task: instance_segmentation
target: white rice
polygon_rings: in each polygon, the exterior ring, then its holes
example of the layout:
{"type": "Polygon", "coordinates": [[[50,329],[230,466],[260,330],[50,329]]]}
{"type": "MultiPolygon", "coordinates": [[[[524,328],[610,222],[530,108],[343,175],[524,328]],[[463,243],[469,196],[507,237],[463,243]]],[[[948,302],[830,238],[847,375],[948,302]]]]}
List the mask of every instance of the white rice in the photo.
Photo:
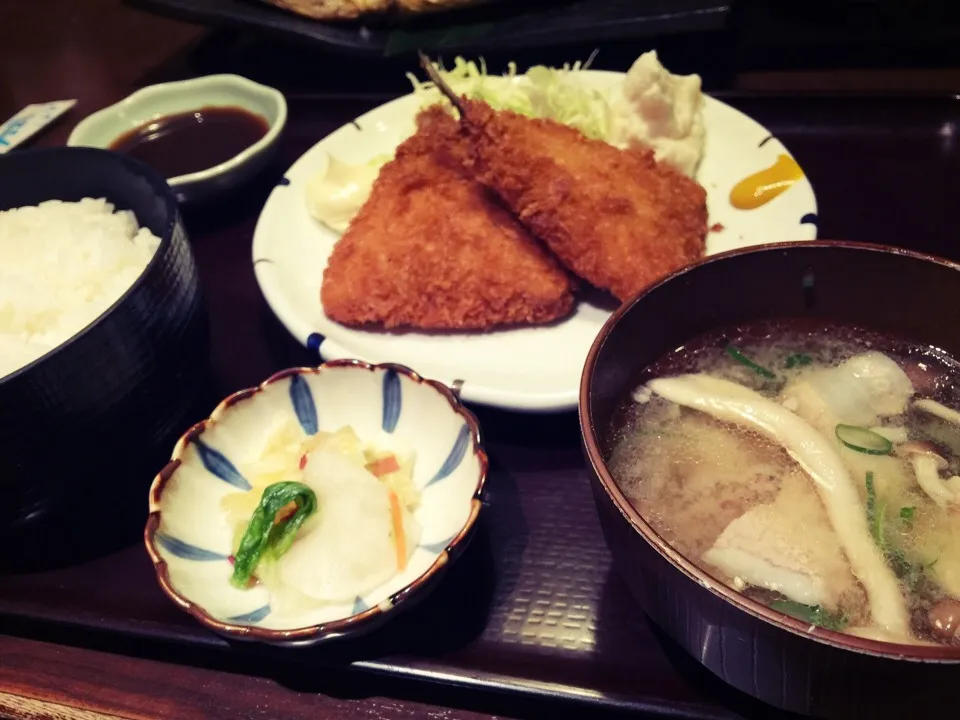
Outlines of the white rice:
{"type": "Polygon", "coordinates": [[[129,211],[115,211],[114,206],[103,199],[86,198],[78,202],[47,201],[41,204],[0,212],[0,379],[31,362],[75,335],[96,319],[126,292],[140,275],[157,250],[160,240],[147,229],[139,227],[135,215],[129,211]]]}

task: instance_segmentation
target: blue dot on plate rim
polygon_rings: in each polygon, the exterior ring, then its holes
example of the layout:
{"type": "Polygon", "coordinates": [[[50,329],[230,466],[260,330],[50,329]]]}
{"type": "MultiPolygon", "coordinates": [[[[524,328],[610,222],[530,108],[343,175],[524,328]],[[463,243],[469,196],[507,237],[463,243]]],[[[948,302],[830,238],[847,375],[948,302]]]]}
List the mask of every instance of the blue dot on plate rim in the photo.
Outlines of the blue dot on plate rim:
{"type": "Polygon", "coordinates": [[[357,615],[362,613],[369,609],[369,607],[360,596],[357,596],[351,611],[351,615],[357,615]]]}
{"type": "Polygon", "coordinates": [[[206,562],[227,560],[229,556],[196,546],[164,533],[158,531],[154,536],[156,543],[178,558],[194,561],[206,562]]]}
{"type": "Polygon", "coordinates": [[[293,374],[290,379],[289,392],[292,404],[299,423],[307,435],[315,435],[318,431],[318,420],[316,407],[312,393],[308,383],[301,374],[293,374]]]}
{"type": "Polygon", "coordinates": [[[245,491],[249,490],[253,487],[248,480],[242,475],[227,457],[201,440],[198,436],[192,441],[205,468],[212,474],[231,485],[245,491]]]}
{"type": "Polygon", "coordinates": [[[800,224],[812,224],[816,226],[818,223],[818,217],[816,213],[806,213],[800,220],[800,224]]]}
{"type": "Polygon", "coordinates": [[[308,337],[306,343],[307,349],[313,351],[319,356],[320,347],[323,341],[323,336],[318,333],[311,333],[308,337]]]}
{"type": "Polygon", "coordinates": [[[270,605],[266,605],[249,612],[227,618],[227,621],[238,624],[256,624],[269,616],[272,611],[270,605]]]}
{"type": "Polygon", "coordinates": [[[389,369],[383,374],[382,389],[383,402],[382,419],[382,429],[389,434],[394,432],[400,417],[402,406],[402,389],[399,375],[394,369],[389,369]]]}
{"type": "Polygon", "coordinates": [[[425,486],[427,488],[444,479],[454,472],[460,464],[465,456],[471,433],[469,425],[465,423],[461,427],[457,437],[447,457],[437,472],[425,486]]]}
{"type": "Polygon", "coordinates": [[[428,552],[438,554],[445,551],[457,535],[453,535],[445,540],[433,543],[421,543],[419,547],[428,552]]]}
{"type": "Polygon", "coordinates": [[[277,185],[280,186],[286,186],[290,185],[290,179],[285,176],[278,181],[277,185]]]}

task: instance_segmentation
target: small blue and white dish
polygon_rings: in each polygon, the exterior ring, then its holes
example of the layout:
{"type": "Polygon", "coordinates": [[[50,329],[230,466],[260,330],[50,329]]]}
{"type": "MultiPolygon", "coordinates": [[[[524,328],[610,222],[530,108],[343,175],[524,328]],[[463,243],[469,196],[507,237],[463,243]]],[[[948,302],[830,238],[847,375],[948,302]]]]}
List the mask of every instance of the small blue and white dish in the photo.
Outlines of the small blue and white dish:
{"type": "Polygon", "coordinates": [[[422,598],[469,542],[480,512],[488,461],[481,444],[478,422],[447,387],[399,365],[375,365],[349,360],[279,372],[256,388],[240,391],[222,401],[208,418],[181,436],[167,465],[152,482],[144,540],[163,590],[174,602],[208,628],[227,637],[284,645],[306,645],[367,632],[422,598]],[[378,587],[349,603],[321,604],[294,611],[273,611],[270,591],[261,585],[241,590],[231,585],[231,554],[236,532],[220,502],[225,495],[250,487],[240,469],[257,460],[278,422],[296,422],[307,436],[348,426],[365,442],[385,450],[412,450],[417,454],[412,479],[421,496],[414,515],[423,532],[406,568],[378,587]]]}

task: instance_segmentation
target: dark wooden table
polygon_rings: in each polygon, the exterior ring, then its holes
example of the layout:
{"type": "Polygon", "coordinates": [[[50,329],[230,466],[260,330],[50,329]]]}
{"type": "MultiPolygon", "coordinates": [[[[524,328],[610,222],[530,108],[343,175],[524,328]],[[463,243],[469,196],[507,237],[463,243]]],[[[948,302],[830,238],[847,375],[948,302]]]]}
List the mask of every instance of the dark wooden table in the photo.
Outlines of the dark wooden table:
{"type": "MultiPolygon", "coordinates": [[[[514,701],[451,695],[438,688],[416,690],[348,679],[332,681],[336,696],[301,692],[270,679],[248,675],[241,668],[232,672],[168,663],[154,656],[145,658],[59,644],[55,636],[36,640],[0,635],[0,717],[53,718],[328,718],[432,718],[448,720],[488,717],[544,717],[544,706],[531,710],[514,701]]],[[[181,73],[188,58],[203,53],[210,69],[236,69],[249,75],[261,72],[263,56],[251,51],[220,58],[221,45],[200,28],[160,19],[120,7],[120,0],[13,0],[0,4],[0,118],[5,119],[29,103],[76,97],[78,106],[36,142],[42,145],[63,144],[72,126],[85,115],[118,100],[138,86],[181,73]]],[[[960,89],[960,74],[952,70],[933,73],[874,73],[767,75],[741,76],[736,81],[738,87],[756,89],[888,88],[960,89]]],[[[226,378],[238,387],[260,379],[226,378]]],[[[251,208],[236,223],[250,221],[251,208]]]]}

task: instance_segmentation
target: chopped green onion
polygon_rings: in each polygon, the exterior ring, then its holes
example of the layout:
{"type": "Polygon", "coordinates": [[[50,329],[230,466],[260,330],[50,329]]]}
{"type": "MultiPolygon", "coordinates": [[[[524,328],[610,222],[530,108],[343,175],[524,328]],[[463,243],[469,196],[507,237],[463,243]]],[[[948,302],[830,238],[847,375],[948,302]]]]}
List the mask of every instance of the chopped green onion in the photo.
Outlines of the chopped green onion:
{"type": "MultiPolygon", "coordinates": [[[[917,584],[922,576],[922,568],[911,563],[906,558],[903,549],[890,543],[886,537],[884,530],[885,504],[878,503],[873,472],[867,471],[865,480],[867,496],[866,509],[868,524],[873,539],[898,578],[904,581],[908,586],[913,587],[917,584]]],[[[904,510],[915,510],[915,508],[901,508],[900,517],[904,518],[904,510]]],[[[912,519],[912,511],[907,513],[912,519]]]]}
{"type": "Polygon", "coordinates": [[[912,577],[918,569],[909,562],[908,562],[901,547],[891,545],[887,541],[886,546],[885,555],[897,576],[902,579],[912,577]]]}
{"type": "Polygon", "coordinates": [[[749,358],[741,351],[733,345],[728,345],[725,351],[735,360],[748,367],[761,376],[770,379],[775,379],[776,375],[766,368],[758,364],[749,358]]]}
{"type": "Polygon", "coordinates": [[[812,357],[803,353],[796,353],[788,356],[785,365],[788,370],[796,367],[802,367],[812,363],[812,357]]]}
{"type": "Polygon", "coordinates": [[[916,510],[916,507],[912,506],[902,507],[899,512],[899,516],[901,520],[905,525],[909,526],[912,524],[916,510]]]}
{"type": "Polygon", "coordinates": [[[872,455],[887,455],[891,453],[893,445],[890,440],[866,428],[852,425],[838,424],[835,430],[836,437],[845,446],[855,451],[872,455]]]}
{"type": "Polygon", "coordinates": [[[811,606],[790,600],[778,600],[769,604],[771,608],[807,623],[831,630],[840,631],[847,625],[848,620],[843,613],[832,613],[819,605],[811,606]]]}
{"type": "Polygon", "coordinates": [[[872,535],[876,543],[881,550],[886,552],[886,545],[883,533],[883,506],[878,507],[876,491],[874,481],[874,475],[872,471],[867,471],[865,480],[867,496],[866,509],[868,524],[872,535]]]}
{"type": "Polygon", "coordinates": [[[894,571],[898,578],[909,588],[911,592],[915,592],[919,585],[924,579],[924,567],[919,564],[915,564],[908,562],[900,548],[896,548],[893,555],[894,571]]]}
{"type": "Polygon", "coordinates": [[[259,504],[251,517],[234,558],[234,570],[230,583],[239,588],[246,588],[265,552],[269,549],[274,558],[279,558],[289,549],[297,533],[307,518],[316,511],[317,503],[315,492],[300,482],[279,482],[265,488],[259,504]],[[292,502],[296,503],[296,511],[288,520],[275,524],[276,514],[292,502]]]}

